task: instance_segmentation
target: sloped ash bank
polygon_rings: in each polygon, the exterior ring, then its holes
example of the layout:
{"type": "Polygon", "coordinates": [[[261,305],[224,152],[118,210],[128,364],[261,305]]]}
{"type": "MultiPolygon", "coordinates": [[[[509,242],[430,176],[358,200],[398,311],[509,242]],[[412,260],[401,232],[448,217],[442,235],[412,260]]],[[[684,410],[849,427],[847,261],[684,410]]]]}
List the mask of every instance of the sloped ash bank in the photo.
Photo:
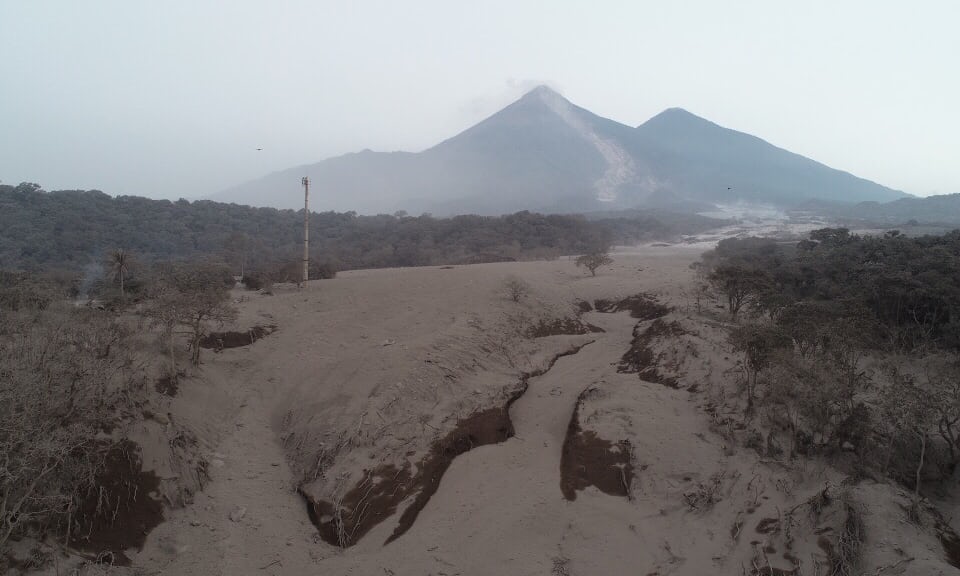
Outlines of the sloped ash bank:
{"type": "Polygon", "coordinates": [[[552,356],[545,368],[523,373],[516,387],[503,404],[476,412],[458,422],[457,426],[441,439],[434,443],[427,454],[416,466],[416,473],[412,473],[409,462],[400,468],[389,463],[367,471],[362,479],[336,502],[316,499],[301,487],[300,493],[306,501],[308,514],[323,540],[332,545],[348,547],[356,543],[374,527],[394,515],[405,500],[414,499],[401,514],[397,527],[384,543],[386,545],[400,537],[412,527],[418,516],[438,489],[443,476],[455,458],[479,446],[501,443],[514,436],[515,432],[510,416],[510,407],[526,393],[531,378],[543,375],[552,368],[559,358],[576,354],[591,341],[552,356]]]}

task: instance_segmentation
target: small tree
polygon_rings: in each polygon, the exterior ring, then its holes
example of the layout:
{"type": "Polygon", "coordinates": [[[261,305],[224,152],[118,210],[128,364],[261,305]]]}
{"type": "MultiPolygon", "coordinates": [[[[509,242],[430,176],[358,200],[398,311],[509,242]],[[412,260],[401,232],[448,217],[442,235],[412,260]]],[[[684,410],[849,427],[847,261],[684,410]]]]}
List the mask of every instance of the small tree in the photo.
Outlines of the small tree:
{"type": "Polygon", "coordinates": [[[166,342],[169,359],[169,369],[168,374],[172,381],[177,378],[176,346],[176,328],[180,322],[182,310],[182,304],[179,292],[172,283],[162,282],[152,288],[149,296],[150,300],[143,313],[151,320],[153,326],[161,329],[162,339],[166,342]]]}
{"type": "Polygon", "coordinates": [[[939,434],[948,447],[951,465],[956,465],[960,458],[960,433],[958,429],[960,422],[960,375],[955,365],[950,373],[941,373],[927,376],[934,390],[934,407],[937,413],[937,427],[939,434]]]}
{"type": "Polygon", "coordinates": [[[792,339],[774,326],[754,324],[739,327],[731,332],[730,339],[736,351],[743,353],[744,357],[743,365],[748,397],[748,411],[753,405],[759,373],[769,366],[774,355],[778,352],[792,350],[792,339]]]}
{"type": "Polygon", "coordinates": [[[227,287],[229,274],[213,265],[195,264],[167,269],[162,275],[155,290],[153,301],[147,313],[164,332],[164,337],[168,340],[171,359],[171,377],[176,374],[174,352],[175,327],[180,326],[190,338],[191,359],[192,365],[200,365],[200,342],[208,332],[208,326],[212,323],[221,324],[235,319],[236,311],[229,303],[229,291],[227,287]]]}
{"type": "Polygon", "coordinates": [[[770,285],[770,280],[767,274],[757,268],[736,264],[723,264],[715,268],[708,276],[708,281],[717,292],[726,296],[731,317],[735,320],[742,307],[756,298],[770,285]]]}
{"type": "Polygon", "coordinates": [[[530,288],[526,282],[515,276],[511,276],[506,279],[505,286],[506,292],[509,298],[514,302],[518,302],[529,294],[530,288]]]}
{"type": "Polygon", "coordinates": [[[575,262],[577,267],[586,267],[590,272],[592,276],[596,276],[596,271],[599,267],[611,264],[613,260],[610,256],[606,248],[602,249],[596,249],[589,252],[578,257],[575,262]]]}
{"type": "Polygon", "coordinates": [[[893,383],[883,396],[882,409],[884,419],[890,429],[892,443],[896,436],[913,436],[919,444],[919,450],[915,472],[914,505],[919,501],[921,482],[921,474],[924,467],[930,432],[938,418],[934,403],[935,399],[929,392],[916,384],[914,379],[901,373],[894,367],[891,371],[893,383]]]}

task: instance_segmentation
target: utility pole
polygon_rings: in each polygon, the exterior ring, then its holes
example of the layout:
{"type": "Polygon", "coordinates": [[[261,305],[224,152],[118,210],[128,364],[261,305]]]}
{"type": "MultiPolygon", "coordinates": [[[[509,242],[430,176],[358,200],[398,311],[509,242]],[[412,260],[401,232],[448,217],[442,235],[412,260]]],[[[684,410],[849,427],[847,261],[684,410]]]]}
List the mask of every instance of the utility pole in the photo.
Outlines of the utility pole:
{"type": "Polygon", "coordinates": [[[309,234],[308,230],[309,224],[309,211],[308,206],[309,188],[310,180],[306,176],[302,178],[302,184],[304,188],[304,229],[303,252],[303,260],[302,281],[305,285],[309,276],[309,234]]]}

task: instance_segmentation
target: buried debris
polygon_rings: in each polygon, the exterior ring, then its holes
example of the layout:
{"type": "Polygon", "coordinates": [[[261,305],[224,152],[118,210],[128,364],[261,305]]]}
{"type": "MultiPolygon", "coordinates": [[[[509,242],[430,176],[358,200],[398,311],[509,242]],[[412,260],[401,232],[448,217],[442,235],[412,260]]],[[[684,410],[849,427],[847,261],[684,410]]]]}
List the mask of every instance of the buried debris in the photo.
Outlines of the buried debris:
{"type": "Polygon", "coordinates": [[[578,318],[567,317],[550,320],[541,318],[538,324],[531,326],[527,331],[527,336],[531,338],[536,338],[559,335],[580,335],[604,332],[603,329],[588,323],[584,323],[578,318]]]}
{"type": "Polygon", "coordinates": [[[263,326],[257,325],[244,332],[229,331],[225,332],[214,332],[209,334],[200,340],[200,344],[201,348],[219,350],[230,348],[240,347],[249,345],[262,338],[275,332],[277,327],[273,325],[263,326]]]}
{"type": "Polygon", "coordinates": [[[660,319],[656,319],[646,328],[641,331],[639,323],[634,329],[630,348],[622,357],[617,369],[621,373],[637,373],[640,379],[678,389],[679,385],[677,378],[662,374],[659,370],[661,355],[656,355],[650,346],[656,338],[681,336],[687,332],[675,321],[667,323],[660,319]]]}
{"type": "Polygon", "coordinates": [[[173,397],[177,396],[179,388],[179,376],[183,374],[182,372],[175,376],[166,375],[159,378],[154,385],[156,392],[168,396],[173,397]]]}
{"type": "Polygon", "coordinates": [[[590,389],[580,394],[569,423],[561,455],[561,474],[560,485],[564,498],[570,501],[576,500],[576,493],[592,485],[608,495],[629,497],[633,473],[631,458],[631,444],[625,439],[615,444],[597,436],[595,432],[582,429],[579,422],[579,414],[582,403],[590,389]]]}
{"type": "Polygon", "coordinates": [[[641,293],[636,295],[627,297],[617,301],[602,299],[595,300],[594,305],[597,312],[607,313],[611,313],[629,310],[631,317],[641,320],[651,320],[663,317],[671,311],[671,308],[659,303],[656,298],[650,295],[641,293]]]}
{"type": "Polygon", "coordinates": [[[178,395],[180,378],[185,376],[185,371],[178,371],[175,375],[167,374],[159,378],[154,384],[155,391],[166,396],[174,397],[178,395]]]}

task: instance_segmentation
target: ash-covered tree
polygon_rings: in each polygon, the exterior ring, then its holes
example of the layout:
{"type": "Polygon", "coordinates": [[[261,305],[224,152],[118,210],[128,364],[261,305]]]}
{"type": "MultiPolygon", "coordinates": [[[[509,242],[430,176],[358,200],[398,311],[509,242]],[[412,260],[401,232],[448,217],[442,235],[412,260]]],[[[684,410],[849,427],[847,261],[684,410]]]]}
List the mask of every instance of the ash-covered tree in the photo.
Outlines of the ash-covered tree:
{"type": "Polygon", "coordinates": [[[508,297],[514,302],[519,302],[529,294],[530,290],[530,285],[523,280],[515,276],[509,276],[505,282],[505,291],[508,297]]]}
{"type": "Polygon", "coordinates": [[[921,485],[922,473],[926,460],[931,432],[937,421],[937,414],[934,396],[925,388],[918,385],[913,377],[902,373],[898,368],[894,367],[891,370],[891,385],[883,395],[881,408],[888,430],[891,445],[900,442],[909,443],[911,437],[916,444],[916,448],[913,454],[916,458],[916,465],[914,475],[914,505],[919,500],[921,485]]]}
{"type": "Polygon", "coordinates": [[[759,374],[770,365],[775,354],[786,351],[791,351],[793,344],[789,336],[775,326],[764,324],[751,324],[735,328],[730,335],[730,340],[733,345],[734,350],[743,354],[743,365],[748,400],[747,409],[751,409],[756,395],[756,390],[759,374]]]}
{"type": "Polygon", "coordinates": [[[221,325],[236,318],[236,309],[230,304],[229,289],[233,281],[229,270],[215,263],[197,263],[161,266],[151,302],[147,309],[147,313],[161,329],[168,343],[171,365],[171,378],[176,376],[175,347],[175,336],[178,326],[189,339],[192,365],[197,366],[200,361],[200,343],[208,333],[211,324],[221,325]]]}
{"type": "Polygon", "coordinates": [[[609,256],[609,244],[597,242],[586,252],[575,260],[576,267],[584,267],[588,269],[593,277],[596,275],[596,270],[603,266],[613,263],[613,259],[609,256]]]}
{"type": "Polygon", "coordinates": [[[771,282],[768,274],[757,268],[734,263],[717,265],[708,276],[708,281],[714,290],[726,298],[729,312],[735,321],[743,306],[758,299],[762,293],[770,288],[771,282]]]}

